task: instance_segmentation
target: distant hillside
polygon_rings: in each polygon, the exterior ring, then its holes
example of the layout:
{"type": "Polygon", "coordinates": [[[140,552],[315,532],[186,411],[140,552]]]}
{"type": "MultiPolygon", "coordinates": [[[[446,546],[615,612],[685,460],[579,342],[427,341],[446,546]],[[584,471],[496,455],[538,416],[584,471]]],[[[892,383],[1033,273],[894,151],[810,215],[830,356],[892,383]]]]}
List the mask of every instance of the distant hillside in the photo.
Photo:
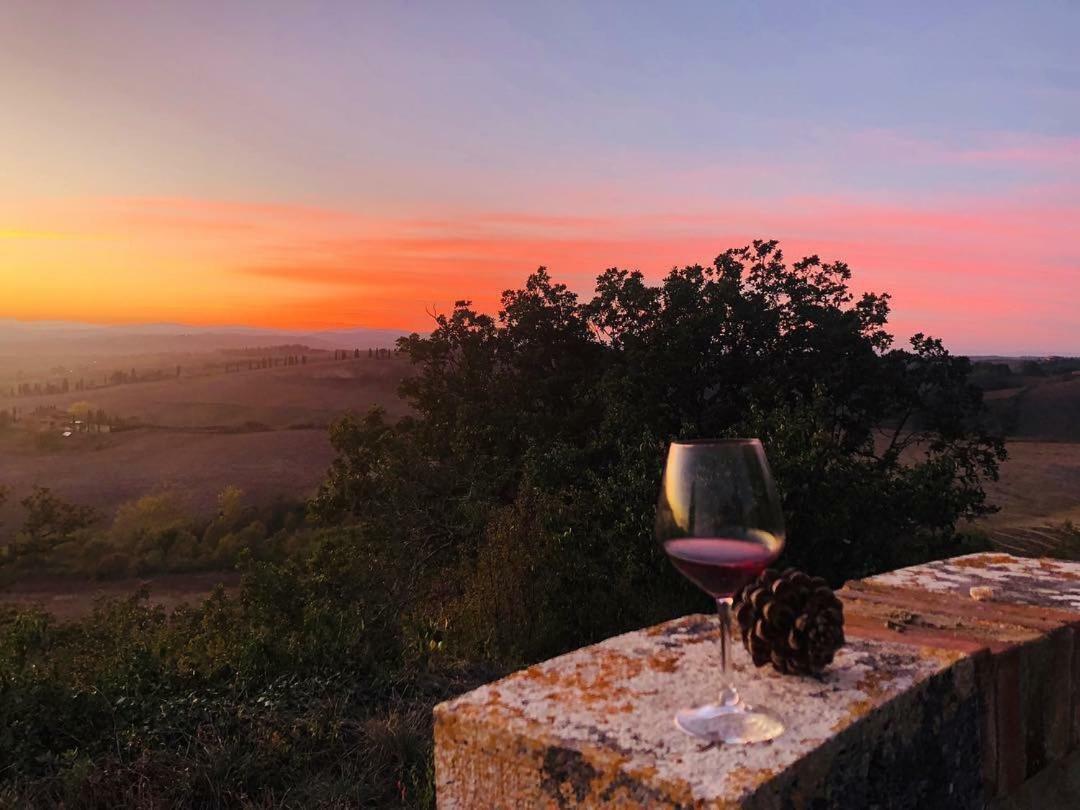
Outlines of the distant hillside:
{"type": "Polygon", "coordinates": [[[1034,440],[1080,442],[1080,359],[1064,357],[1036,358],[975,358],[972,380],[984,390],[984,395],[998,428],[1009,437],[1034,440]]]}
{"type": "Polygon", "coordinates": [[[187,353],[270,345],[303,344],[315,349],[331,350],[345,348],[391,348],[404,331],[366,328],[313,331],[270,330],[241,327],[198,327],[176,324],[119,325],[114,326],[58,322],[32,322],[0,320],[0,356],[18,355],[22,357],[47,356],[108,356],[153,353],[187,353]]]}
{"type": "Polygon", "coordinates": [[[56,408],[65,412],[73,403],[83,402],[125,422],[152,426],[182,428],[239,427],[255,424],[277,429],[306,425],[324,426],[347,409],[364,411],[372,405],[381,405],[397,416],[405,411],[397,395],[397,387],[408,372],[408,363],[396,356],[371,359],[364,352],[359,359],[342,361],[318,360],[306,364],[249,371],[245,359],[234,363],[240,371],[168,378],[156,381],[28,396],[0,401],[17,407],[24,416],[39,408],[56,408]]]}
{"type": "Polygon", "coordinates": [[[0,539],[18,527],[23,516],[17,502],[28,495],[34,485],[50,487],[67,500],[96,507],[110,521],[118,505],[166,487],[182,493],[193,515],[203,518],[212,513],[218,493],[227,485],[239,485],[252,505],[266,505],[279,498],[294,501],[308,497],[320,483],[334,456],[326,425],[349,409],[361,413],[378,404],[394,417],[406,414],[407,407],[397,395],[397,387],[410,368],[404,358],[392,355],[362,356],[339,361],[323,357],[304,364],[249,370],[244,362],[237,371],[1,400],[0,410],[15,405],[23,416],[17,424],[0,425],[0,482],[13,490],[7,505],[0,507],[0,539]],[[36,424],[33,413],[40,408],[65,413],[75,401],[103,411],[118,429],[104,433],[87,432],[66,436],[36,424]]]}
{"type": "Polygon", "coordinates": [[[1049,441],[1061,441],[1080,442],[1080,376],[1075,375],[1067,379],[1054,379],[1027,386],[1004,400],[1003,405],[1012,405],[1015,415],[1015,423],[1011,426],[1010,435],[1019,438],[1049,441]]]}
{"type": "Polygon", "coordinates": [[[0,480],[13,490],[9,502],[0,508],[0,542],[17,529],[24,516],[17,502],[31,493],[33,485],[49,487],[65,500],[92,506],[104,515],[107,526],[119,505],[165,488],[178,492],[192,515],[204,518],[213,515],[218,494],[228,485],[240,486],[250,504],[266,505],[279,498],[293,502],[310,496],[322,479],[334,456],[325,428],[228,434],[138,430],[96,437],[76,445],[41,451],[13,436],[0,433],[0,480]]]}

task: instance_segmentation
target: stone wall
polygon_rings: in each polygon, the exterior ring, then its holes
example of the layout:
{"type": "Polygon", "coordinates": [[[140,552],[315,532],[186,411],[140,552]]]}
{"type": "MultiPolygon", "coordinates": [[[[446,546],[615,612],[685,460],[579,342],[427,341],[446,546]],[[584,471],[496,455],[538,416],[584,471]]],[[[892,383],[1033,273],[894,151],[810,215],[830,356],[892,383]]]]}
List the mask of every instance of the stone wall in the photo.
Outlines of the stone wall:
{"type": "Polygon", "coordinates": [[[435,708],[436,775],[440,808],[578,807],[679,808],[950,808],[1079,807],[1080,675],[1080,564],[982,553],[910,568],[847,584],[841,592],[848,643],[822,678],[798,678],[753,668],[741,647],[735,649],[733,678],[746,702],[766,706],[784,718],[788,731],[772,743],[741,746],[705,745],[673,727],[675,709],[717,697],[716,619],[692,616],[620,636],[528,668],[435,708]]]}

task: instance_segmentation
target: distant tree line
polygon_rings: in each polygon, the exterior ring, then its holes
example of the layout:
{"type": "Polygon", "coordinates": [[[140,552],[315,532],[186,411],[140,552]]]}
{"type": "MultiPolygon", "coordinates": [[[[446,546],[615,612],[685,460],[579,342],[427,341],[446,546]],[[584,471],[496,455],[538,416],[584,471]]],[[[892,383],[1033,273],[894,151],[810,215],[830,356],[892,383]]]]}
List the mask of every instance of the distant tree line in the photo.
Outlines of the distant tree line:
{"type": "MultiPolygon", "coordinates": [[[[283,356],[267,356],[248,360],[246,364],[248,370],[253,370],[269,368],[294,366],[299,365],[305,365],[308,361],[306,355],[287,355],[283,356]]],[[[241,367],[241,362],[231,364],[227,363],[225,367],[226,373],[240,371],[241,367]]]]}
{"type": "Polygon", "coordinates": [[[1036,382],[1057,377],[1069,376],[1080,371],[1080,358],[1070,357],[1047,357],[1045,358],[1026,358],[1009,362],[1002,360],[981,360],[973,362],[972,367],[971,381],[984,390],[996,390],[1026,386],[1035,378],[1036,382]]]}
{"type": "MultiPolygon", "coordinates": [[[[351,350],[345,349],[334,350],[334,360],[360,359],[364,354],[360,348],[355,348],[351,350]]],[[[370,359],[387,358],[398,353],[398,349],[378,348],[368,348],[365,355],[370,359]]]]}
{"type": "MultiPolygon", "coordinates": [[[[30,382],[19,382],[6,388],[8,398],[17,398],[64,394],[126,384],[161,381],[172,378],[179,379],[183,373],[183,366],[179,364],[168,369],[116,370],[104,374],[99,378],[80,377],[73,380],[66,376],[58,380],[30,382]]],[[[224,373],[236,373],[245,369],[249,371],[308,364],[311,350],[308,346],[283,346],[270,349],[290,349],[289,353],[259,354],[253,357],[257,349],[243,349],[223,350],[224,354],[238,358],[225,361],[223,369],[224,373]]],[[[365,354],[365,349],[333,349],[333,361],[359,359],[365,354]]],[[[397,348],[368,348],[365,355],[370,359],[384,359],[400,353],[397,348]]],[[[221,364],[208,363],[204,365],[205,371],[211,373],[222,370],[221,364]]]]}
{"type": "MultiPolygon", "coordinates": [[[[293,533],[304,523],[302,506],[281,502],[259,508],[246,504],[243,491],[230,485],[218,495],[218,507],[213,518],[199,521],[188,512],[183,497],[174,490],[157,491],[121,505],[110,522],[95,508],[67,501],[47,487],[37,486],[18,502],[23,511],[23,523],[0,542],[0,578],[45,571],[86,575],[103,578],[177,571],[228,569],[246,553],[256,559],[280,558],[289,550],[293,533]]],[[[0,484],[0,508],[11,496],[11,489],[0,484]]]]}
{"type": "Polygon", "coordinates": [[[45,395],[65,394],[71,391],[81,391],[134,383],[153,382],[180,376],[181,366],[177,365],[174,370],[146,369],[140,371],[134,368],[127,370],[117,370],[103,374],[101,378],[92,378],[80,377],[73,382],[67,377],[55,381],[18,383],[9,387],[7,393],[10,398],[25,397],[33,397],[45,395]]]}

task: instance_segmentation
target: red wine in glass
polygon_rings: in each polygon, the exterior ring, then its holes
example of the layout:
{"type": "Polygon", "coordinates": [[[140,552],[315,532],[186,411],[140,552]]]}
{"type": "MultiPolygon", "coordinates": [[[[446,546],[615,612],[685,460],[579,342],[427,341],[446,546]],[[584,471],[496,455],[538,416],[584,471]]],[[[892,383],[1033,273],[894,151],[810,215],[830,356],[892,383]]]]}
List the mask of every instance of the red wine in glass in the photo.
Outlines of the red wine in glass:
{"type": "Polygon", "coordinates": [[[663,545],[664,550],[676,568],[688,579],[714,598],[727,597],[758,575],[776,559],[778,543],[772,538],[751,537],[745,538],[731,538],[693,537],[666,540],[663,545]]]}
{"type": "Polygon", "coordinates": [[[749,706],[740,697],[729,672],[732,594],[775,560],[784,548],[785,532],[779,496],[759,440],[752,439],[673,441],[668,450],[656,511],[655,536],[676,569],[715,600],[720,626],[719,698],[715,701],[678,710],[675,724],[686,733],[706,740],[737,744],[771,740],[783,732],[783,722],[765,708],[749,706]]]}

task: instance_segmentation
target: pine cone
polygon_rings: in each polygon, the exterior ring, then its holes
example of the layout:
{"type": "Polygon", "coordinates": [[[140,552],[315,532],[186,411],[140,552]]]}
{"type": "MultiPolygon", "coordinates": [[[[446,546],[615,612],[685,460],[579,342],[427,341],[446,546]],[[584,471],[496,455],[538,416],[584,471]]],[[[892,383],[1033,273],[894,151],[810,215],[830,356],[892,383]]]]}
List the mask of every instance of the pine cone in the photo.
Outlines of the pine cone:
{"type": "Polygon", "coordinates": [[[845,642],[843,631],[843,606],[823,578],[810,576],[792,568],[780,573],[768,568],[756,579],[739,590],[734,597],[735,614],[744,645],[758,668],[770,662],[779,672],[787,674],[810,674],[819,672],[832,662],[835,653],[845,642]]]}

